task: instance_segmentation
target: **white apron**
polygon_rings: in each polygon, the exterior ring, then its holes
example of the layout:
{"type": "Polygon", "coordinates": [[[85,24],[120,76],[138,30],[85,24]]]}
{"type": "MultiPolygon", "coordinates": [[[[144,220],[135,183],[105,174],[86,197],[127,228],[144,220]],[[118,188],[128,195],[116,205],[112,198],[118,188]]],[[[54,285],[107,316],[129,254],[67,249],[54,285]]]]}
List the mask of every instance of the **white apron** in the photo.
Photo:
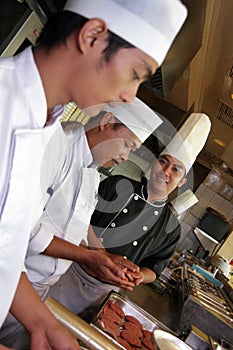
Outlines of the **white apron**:
{"type": "Polygon", "coordinates": [[[47,297],[51,296],[70,310],[75,314],[80,313],[84,311],[88,308],[97,306],[101,304],[108,294],[112,290],[119,292],[120,288],[110,284],[104,283],[86,273],[84,269],[77,263],[73,263],[67,271],[59,280],[53,287],[51,287],[47,296],[47,297]]]}

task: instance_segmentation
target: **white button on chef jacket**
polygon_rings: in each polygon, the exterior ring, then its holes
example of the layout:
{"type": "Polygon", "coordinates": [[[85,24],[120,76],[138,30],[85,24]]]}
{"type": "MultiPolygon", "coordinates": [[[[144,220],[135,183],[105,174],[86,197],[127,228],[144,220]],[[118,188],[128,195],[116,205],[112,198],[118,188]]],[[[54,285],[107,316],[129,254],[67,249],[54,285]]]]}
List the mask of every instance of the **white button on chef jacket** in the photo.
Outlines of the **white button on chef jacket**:
{"type": "Polygon", "coordinates": [[[111,227],[116,227],[116,223],[114,222],[112,222],[111,225],[111,227]]]}
{"type": "Polygon", "coordinates": [[[156,216],[160,213],[156,210],[154,212],[155,217],[156,216]]]}
{"type": "Polygon", "coordinates": [[[128,211],[127,207],[126,209],[125,207],[123,210],[123,213],[127,213],[128,211]]]}
{"type": "Polygon", "coordinates": [[[137,241],[133,241],[132,245],[133,243],[133,246],[137,246],[138,242],[137,241]]]}
{"type": "Polygon", "coordinates": [[[139,196],[138,198],[138,195],[135,195],[134,198],[134,200],[138,200],[139,196]]]}
{"type": "Polygon", "coordinates": [[[144,230],[142,231],[147,231],[148,229],[148,228],[145,224],[142,229],[144,230]]]}

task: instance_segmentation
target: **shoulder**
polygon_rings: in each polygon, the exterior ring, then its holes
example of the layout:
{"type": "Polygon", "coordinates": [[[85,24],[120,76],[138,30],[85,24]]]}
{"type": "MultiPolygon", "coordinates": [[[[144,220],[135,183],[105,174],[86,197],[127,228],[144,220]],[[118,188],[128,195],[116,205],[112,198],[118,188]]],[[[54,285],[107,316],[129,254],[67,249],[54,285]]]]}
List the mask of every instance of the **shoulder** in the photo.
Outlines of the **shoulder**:
{"type": "Polygon", "coordinates": [[[114,176],[110,176],[102,181],[101,180],[100,186],[102,189],[110,187],[110,188],[115,189],[117,188],[123,191],[124,190],[130,188],[134,191],[141,183],[130,178],[122,175],[112,175],[114,176]]]}

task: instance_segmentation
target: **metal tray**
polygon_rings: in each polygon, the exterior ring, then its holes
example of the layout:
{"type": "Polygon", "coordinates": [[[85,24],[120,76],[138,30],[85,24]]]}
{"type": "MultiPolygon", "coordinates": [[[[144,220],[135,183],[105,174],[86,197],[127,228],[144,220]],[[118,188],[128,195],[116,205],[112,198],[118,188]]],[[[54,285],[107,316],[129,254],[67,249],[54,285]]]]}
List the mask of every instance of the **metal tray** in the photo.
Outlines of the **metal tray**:
{"type": "MultiPolygon", "coordinates": [[[[139,321],[140,321],[144,329],[152,332],[157,329],[163,330],[172,334],[175,334],[171,330],[143,309],[126,297],[119,294],[115,292],[110,292],[108,296],[103,303],[98,311],[93,317],[92,322],[91,320],[91,325],[102,333],[103,333],[108,337],[115,343],[116,341],[109,335],[105,331],[99,319],[104,308],[106,304],[110,301],[117,303],[122,309],[125,315],[130,315],[135,317],[139,321]]],[[[120,347],[122,346],[118,343],[117,343],[120,347]]]]}

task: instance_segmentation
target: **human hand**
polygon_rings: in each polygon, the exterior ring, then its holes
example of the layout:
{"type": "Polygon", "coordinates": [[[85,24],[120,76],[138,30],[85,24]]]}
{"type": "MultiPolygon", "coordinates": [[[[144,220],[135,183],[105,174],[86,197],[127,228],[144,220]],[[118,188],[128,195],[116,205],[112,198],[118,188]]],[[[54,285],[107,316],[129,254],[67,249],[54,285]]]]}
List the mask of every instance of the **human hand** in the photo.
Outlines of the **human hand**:
{"type": "Polygon", "coordinates": [[[135,273],[128,271],[126,274],[128,278],[130,281],[134,281],[135,285],[136,286],[137,286],[142,283],[144,284],[151,283],[156,279],[156,273],[152,270],[146,267],[142,267],[139,272],[135,273]]]}
{"type": "Polygon", "coordinates": [[[0,350],[8,350],[13,348],[11,348],[5,347],[5,346],[0,344],[0,350]]]}
{"type": "Polygon", "coordinates": [[[31,344],[30,349],[33,350],[80,350],[80,348],[76,339],[71,336],[68,331],[64,328],[56,321],[53,326],[51,326],[43,330],[44,329],[39,329],[31,333],[31,344]]]}
{"type": "Polygon", "coordinates": [[[138,286],[139,284],[144,282],[144,273],[143,275],[142,271],[134,272],[128,271],[127,270],[126,275],[129,281],[133,282],[134,284],[134,286],[138,286]]]}
{"type": "Polygon", "coordinates": [[[129,272],[128,271],[135,273],[139,272],[140,268],[135,264],[132,261],[128,260],[126,256],[124,256],[113,254],[109,254],[110,257],[113,262],[120,265],[122,267],[128,269],[125,271],[129,272]]]}
{"type": "Polygon", "coordinates": [[[85,263],[85,268],[88,273],[96,277],[102,281],[116,286],[122,288],[132,291],[133,287],[134,287],[134,283],[128,280],[126,273],[128,268],[133,271],[138,270],[137,266],[130,262],[125,262],[124,258],[107,253],[106,251],[101,249],[102,250],[89,250],[87,254],[88,258],[85,263]]]}

